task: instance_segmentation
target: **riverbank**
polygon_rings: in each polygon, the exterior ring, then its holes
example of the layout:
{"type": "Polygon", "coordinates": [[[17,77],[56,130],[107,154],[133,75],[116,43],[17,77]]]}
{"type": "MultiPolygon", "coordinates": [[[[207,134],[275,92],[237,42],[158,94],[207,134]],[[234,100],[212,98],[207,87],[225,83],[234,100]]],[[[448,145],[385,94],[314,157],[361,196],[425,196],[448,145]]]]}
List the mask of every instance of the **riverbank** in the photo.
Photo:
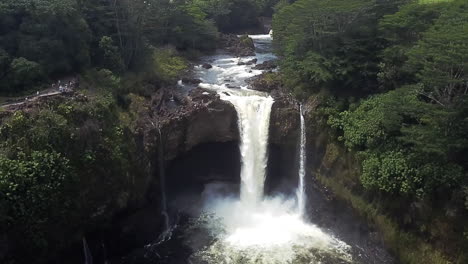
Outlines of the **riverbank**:
{"type": "Polygon", "coordinates": [[[400,263],[464,263],[466,258],[463,249],[463,244],[459,240],[459,233],[453,231],[463,220],[463,216],[454,217],[447,215],[442,215],[436,210],[427,210],[428,206],[427,201],[419,201],[418,207],[409,205],[407,201],[400,199],[382,196],[377,193],[364,189],[361,182],[362,172],[362,162],[356,153],[348,150],[344,147],[342,142],[337,140],[336,133],[327,123],[327,114],[326,104],[321,96],[311,96],[306,105],[306,119],[308,123],[308,140],[311,142],[307,153],[312,157],[308,165],[312,175],[319,185],[326,189],[331,199],[338,200],[353,208],[362,220],[369,224],[370,228],[381,234],[382,243],[393,253],[400,263]],[[415,226],[416,221],[419,225],[415,226]]]}

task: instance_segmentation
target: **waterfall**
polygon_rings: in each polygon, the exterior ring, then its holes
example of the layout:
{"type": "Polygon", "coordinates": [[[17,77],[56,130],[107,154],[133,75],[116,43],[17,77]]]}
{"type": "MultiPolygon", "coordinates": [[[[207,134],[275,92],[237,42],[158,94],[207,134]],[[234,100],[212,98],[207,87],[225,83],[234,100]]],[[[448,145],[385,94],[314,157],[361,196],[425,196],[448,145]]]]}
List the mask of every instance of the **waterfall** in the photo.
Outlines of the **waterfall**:
{"type": "MultiPolygon", "coordinates": [[[[267,157],[271,109],[274,101],[268,94],[249,89],[246,80],[263,72],[255,69],[253,65],[238,65],[239,59],[228,54],[217,55],[205,60],[214,66],[208,70],[200,66],[194,67],[201,81],[200,88],[217,92],[221,99],[232,103],[237,113],[240,139],[241,169],[240,199],[234,196],[215,193],[204,201],[203,210],[208,213],[201,215],[194,225],[198,230],[205,230],[216,237],[211,244],[196,253],[195,259],[197,263],[255,263],[262,264],[285,263],[323,263],[353,263],[349,254],[350,246],[305,220],[305,164],[306,160],[305,145],[305,124],[301,106],[301,134],[299,168],[299,184],[296,197],[286,197],[282,195],[264,196],[264,189],[268,156],[267,157]],[[234,86],[241,89],[229,89],[234,86]]],[[[256,48],[258,63],[277,58],[271,52],[271,35],[252,36],[256,48]]],[[[248,57],[240,59],[245,63],[254,57],[248,57]]]]}
{"type": "Polygon", "coordinates": [[[299,165],[299,169],[298,173],[299,179],[299,184],[297,192],[298,210],[301,217],[305,217],[306,205],[306,197],[305,182],[305,178],[306,170],[305,172],[306,156],[306,133],[304,116],[303,112],[302,105],[300,105],[300,133],[301,131],[300,138],[300,142],[299,165]]]}
{"type": "Polygon", "coordinates": [[[265,172],[268,160],[267,153],[269,130],[271,108],[274,102],[273,98],[255,94],[247,96],[241,93],[227,92],[227,95],[222,92],[221,98],[230,102],[234,105],[238,115],[238,122],[240,138],[240,150],[242,162],[241,169],[241,202],[246,206],[255,208],[263,198],[265,176],[265,172]]]}
{"type": "Polygon", "coordinates": [[[93,264],[93,258],[86,239],[84,236],[82,239],[84,255],[84,263],[87,264],[93,264]]]}
{"type": "Polygon", "coordinates": [[[161,208],[162,206],[161,214],[164,218],[165,222],[164,231],[167,231],[169,228],[169,216],[167,212],[167,204],[165,182],[165,176],[164,159],[164,155],[163,140],[161,130],[159,125],[159,123],[157,128],[159,133],[158,156],[158,163],[160,180],[161,202],[161,208]]]}

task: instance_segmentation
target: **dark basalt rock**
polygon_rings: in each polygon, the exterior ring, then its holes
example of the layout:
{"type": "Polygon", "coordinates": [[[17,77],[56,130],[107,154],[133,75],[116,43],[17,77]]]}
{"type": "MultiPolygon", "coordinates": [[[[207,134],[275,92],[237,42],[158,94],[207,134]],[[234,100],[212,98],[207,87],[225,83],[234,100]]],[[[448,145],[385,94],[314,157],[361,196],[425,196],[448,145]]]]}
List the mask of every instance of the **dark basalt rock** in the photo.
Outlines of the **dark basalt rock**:
{"type": "Polygon", "coordinates": [[[249,86],[249,88],[254,90],[271,93],[275,90],[279,90],[282,88],[282,84],[280,80],[275,73],[270,72],[266,72],[258,76],[253,77],[247,80],[246,81],[249,86]]]}
{"type": "MultiPolygon", "coordinates": [[[[233,105],[229,102],[221,100],[216,92],[198,88],[191,91],[189,95],[184,97],[176,94],[168,95],[169,92],[158,92],[165,95],[156,94],[153,99],[153,111],[155,111],[153,120],[147,122],[145,136],[145,148],[149,151],[156,148],[158,141],[158,136],[157,125],[154,126],[150,124],[159,124],[163,138],[165,158],[167,160],[171,160],[182,154],[187,152],[197,145],[210,142],[227,142],[239,140],[239,135],[237,121],[237,113],[233,105]],[[166,106],[169,96],[174,96],[176,101],[180,102],[178,107],[171,109],[166,106]]],[[[298,107],[293,98],[278,92],[275,96],[275,102],[272,109],[270,131],[270,139],[272,143],[279,145],[288,145],[292,142],[297,142],[299,126],[299,122],[298,107]]],[[[231,86],[227,87],[234,89],[239,89],[239,87],[231,86]]]]}
{"type": "Polygon", "coordinates": [[[210,64],[206,63],[205,63],[201,66],[205,69],[210,69],[214,67],[210,64]]]}
{"type": "Polygon", "coordinates": [[[167,102],[167,96],[155,95],[153,101],[154,119],[148,123],[159,124],[156,126],[147,126],[145,141],[146,149],[157,149],[159,134],[156,127],[160,127],[164,145],[164,160],[171,160],[180,155],[188,151],[197,145],[209,142],[225,142],[238,140],[237,121],[237,115],[233,106],[229,103],[221,100],[216,93],[198,88],[191,91],[189,95],[185,96],[183,100],[178,99],[181,103],[177,108],[171,109],[166,106],[167,102]]]}
{"type": "Polygon", "coordinates": [[[241,89],[241,87],[230,84],[226,84],[226,87],[232,89],[241,89]]]}
{"type": "Polygon", "coordinates": [[[272,70],[278,67],[277,62],[276,60],[270,60],[272,61],[267,61],[257,65],[252,69],[261,70],[272,70]]]}
{"type": "Polygon", "coordinates": [[[254,43],[252,39],[246,35],[239,37],[235,35],[231,34],[225,34],[220,36],[220,48],[222,48],[233,54],[238,57],[255,56],[255,47],[254,43]]]}
{"type": "Polygon", "coordinates": [[[182,78],[182,82],[185,84],[192,85],[197,85],[203,82],[199,79],[193,78],[182,78]]]}
{"type": "Polygon", "coordinates": [[[296,144],[298,141],[300,133],[300,124],[299,107],[296,101],[292,96],[280,93],[274,96],[275,101],[273,105],[271,113],[270,126],[270,141],[275,144],[282,147],[292,147],[295,149],[296,144]]]}
{"type": "Polygon", "coordinates": [[[242,66],[240,65],[247,65],[249,66],[257,63],[258,60],[257,59],[253,59],[246,62],[240,62],[236,65],[242,66]]]}

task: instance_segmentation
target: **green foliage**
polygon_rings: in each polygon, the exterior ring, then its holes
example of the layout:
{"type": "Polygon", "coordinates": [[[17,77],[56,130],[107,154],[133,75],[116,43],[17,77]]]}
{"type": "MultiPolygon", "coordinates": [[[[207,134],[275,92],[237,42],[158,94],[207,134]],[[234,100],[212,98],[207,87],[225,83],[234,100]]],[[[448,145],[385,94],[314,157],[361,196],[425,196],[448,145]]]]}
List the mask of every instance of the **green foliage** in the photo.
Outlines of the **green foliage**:
{"type": "Polygon", "coordinates": [[[468,7],[464,1],[441,2],[432,4],[422,4],[417,1],[402,1],[390,2],[357,0],[351,1],[331,0],[299,1],[290,4],[281,1],[273,21],[275,46],[281,57],[281,70],[285,84],[299,97],[304,98],[308,95],[325,89],[330,90],[348,104],[340,107],[329,107],[323,110],[328,117],[328,124],[336,129],[336,133],[348,149],[358,153],[363,167],[361,182],[367,188],[409,197],[430,197],[441,189],[449,190],[466,181],[463,176],[466,172],[466,155],[468,148],[465,132],[468,128],[466,118],[467,75],[468,33],[466,26],[468,22],[468,7]],[[385,93],[371,96],[356,103],[349,96],[360,95],[385,91],[385,93]]]}
{"type": "Polygon", "coordinates": [[[188,64],[185,59],[177,55],[175,50],[170,49],[156,49],[153,54],[154,66],[155,74],[158,78],[164,82],[168,82],[168,83],[176,81],[183,71],[188,70],[188,64]]]}
{"type": "Polygon", "coordinates": [[[123,71],[124,66],[119,53],[118,48],[118,47],[114,45],[113,40],[111,37],[107,36],[103,36],[99,42],[99,47],[103,55],[103,64],[104,68],[110,69],[114,72],[119,73],[123,71]]]}
{"type": "Polygon", "coordinates": [[[12,61],[10,65],[11,69],[10,68],[11,74],[11,80],[10,84],[14,87],[18,88],[18,87],[23,89],[43,79],[44,75],[41,67],[38,63],[30,61],[24,58],[17,58],[12,61]]]}
{"type": "Polygon", "coordinates": [[[237,32],[257,26],[259,22],[258,17],[263,15],[270,16],[273,12],[273,8],[278,1],[279,0],[194,0],[194,3],[200,7],[207,14],[209,18],[214,20],[219,29],[223,32],[237,32]]]}
{"type": "Polygon", "coordinates": [[[434,26],[424,33],[422,39],[410,50],[408,63],[417,70],[417,77],[424,87],[424,91],[430,99],[445,106],[451,105],[463,96],[467,95],[468,83],[468,19],[468,5],[465,3],[455,2],[435,21],[434,26]]]}
{"type": "Polygon", "coordinates": [[[445,2],[450,2],[454,0],[418,0],[418,3],[423,4],[431,4],[445,2]]]}
{"type": "Polygon", "coordinates": [[[418,87],[410,86],[369,98],[360,103],[357,108],[342,112],[329,118],[329,125],[344,132],[341,138],[349,149],[359,151],[363,160],[362,182],[365,187],[382,191],[420,197],[433,194],[438,188],[451,188],[457,186],[464,174],[461,160],[451,158],[456,152],[460,155],[467,149],[468,145],[463,133],[467,127],[466,120],[460,123],[457,113],[432,104],[428,104],[419,100],[418,93],[418,87]]]}
{"type": "Polygon", "coordinates": [[[379,148],[384,143],[389,144],[391,139],[399,133],[402,120],[413,120],[415,115],[422,111],[418,102],[416,92],[411,86],[382,95],[374,96],[364,101],[353,111],[344,111],[340,113],[338,119],[330,118],[329,123],[334,127],[343,130],[346,146],[351,149],[379,148]]]}
{"type": "Polygon", "coordinates": [[[410,67],[407,63],[409,55],[408,54],[411,49],[422,37],[423,33],[429,29],[433,25],[436,20],[447,7],[445,4],[429,5],[422,5],[415,2],[403,6],[399,11],[394,14],[384,16],[379,22],[379,28],[382,38],[387,42],[387,46],[382,52],[382,61],[379,66],[380,68],[379,76],[380,86],[385,90],[397,88],[399,86],[410,83],[415,81],[415,71],[414,67],[410,67]]]}
{"type": "Polygon", "coordinates": [[[397,193],[410,196],[413,195],[420,197],[430,194],[437,188],[445,187],[450,188],[455,186],[463,175],[461,167],[454,164],[442,164],[434,160],[430,161],[429,159],[419,161],[418,153],[409,154],[401,150],[399,151],[390,151],[377,154],[372,152],[366,153],[366,157],[363,163],[363,171],[361,177],[361,181],[366,188],[379,190],[390,193],[397,193]]]}
{"type": "Polygon", "coordinates": [[[466,185],[463,189],[463,190],[465,197],[465,208],[467,208],[468,210],[468,188],[466,185]]]}
{"type": "Polygon", "coordinates": [[[71,186],[75,182],[74,173],[67,158],[56,152],[38,151],[34,151],[28,155],[19,151],[14,159],[7,158],[0,155],[0,202],[7,213],[5,214],[6,222],[2,222],[3,227],[11,228],[21,235],[19,244],[28,244],[26,241],[30,240],[30,244],[32,244],[35,249],[47,247],[46,235],[45,231],[48,226],[57,221],[64,221],[64,212],[70,209],[72,202],[72,197],[66,192],[71,186]]]}
{"type": "MultiPolygon", "coordinates": [[[[130,177],[137,177],[141,170],[137,160],[133,158],[136,152],[134,142],[128,128],[120,120],[120,116],[114,96],[104,89],[94,91],[94,95],[62,101],[52,101],[36,111],[23,112],[19,111],[4,119],[0,126],[0,208],[2,215],[0,224],[11,241],[18,241],[11,245],[11,253],[17,261],[28,262],[33,255],[36,262],[42,262],[73,242],[68,236],[100,221],[108,221],[112,214],[126,206],[126,201],[119,198],[135,186],[130,177]],[[97,207],[105,208],[97,213],[97,207]],[[17,254],[24,251],[31,254],[17,254]]],[[[114,77],[108,69],[95,74],[109,77],[103,83],[112,82],[114,77]]]]}
{"type": "MultiPolygon", "coordinates": [[[[51,0],[4,0],[0,6],[0,93],[12,94],[30,90],[50,78],[54,79],[84,71],[91,66],[108,69],[117,74],[122,75],[127,72],[148,72],[147,66],[152,64],[152,48],[170,45],[180,50],[211,50],[215,48],[219,30],[206,12],[216,10],[209,5],[200,5],[195,1],[137,0],[108,1],[102,0],[67,0],[63,1],[51,0]]],[[[226,13],[215,11],[219,14],[226,13]]]]}
{"type": "MultiPolygon", "coordinates": [[[[0,7],[0,26],[0,47],[7,51],[16,63],[11,65],[6,78],[0,81],[0,86],[9,88],[8,92],[30,89],[38,80],[37,68],[46,75],[66,74],[72,71],[76,71],[87,65],[89,61],[89,46],[88,41],[90,34],[86,22],[82,19],[75,1],[71,0],[63,1],[42,0],[30,1],[20,0],[22,1],[5,0],[0,7]],[[32,74],[25,74],[31,67],[34,68],[32,74]]],[[[41,77],[40,81],[45,80],[41,77]]]]}
{"type": "MultiPolygon", "coordinates": [[[[380,210],[372,209],[371,215],[404,263],[446,263],[440,252],[433,253],[431,247],[421,241],[428,241],[441,249],[433,240],[449,245],[444,247],[442,253],[453,256],[466,251],[466,230],[462,226],[466,219],[466,198],[468,182],[468,139],[466,135],[468,128],[468,78],[467,74],[468,50],[468,6],[465,0],[441,1],[408,0],[392,1],[299,0],[295,1],[279,1],[273,21],[274,42],[280,61],[282,78],[287,87],[301,100],[313,95],[314,102],[323,102],[317,112],[320,117],[324,117],[332,128],[330,135],[338,139],[362,167],[352,175],[345,175],[338,184],[332,183],[336,189],[344,188],[346,197],[353,205],[366,211],[370,209],[349,190],[374,202],[380,210]],[[399,231],[403,227],[417,235],[418,239],[399,231]],[[428,209],[414,208],[415,204],[424,204],[428,209]],[[390,222],[382,213],[392,216],[396,222],[390,222]],[[418,245],[408,250],[408,244],[418,245]],[[451,213],[445,208],[455,208],[451,213]]],[[[327,170],[327,177],[322,177],[326,182],[334,180],[328,174],[346,174],[349,161],[342,157],[334,160],[335,151],[327,148],[322,164],[327,170]]],[[[454,263],[465,263],[466,256],[452,258],[454,263]]]]}
{"type": "Polygon", "coordinates": [[[5,50],[0,48],[0,70],[1,74],[0,78],[4,78],[4,77],[6,74],[11,61],[11,57],[10,56],[5,50]]]}
{"type": "Polygon", "coordinates": [[[0,6],[0,93],[7,94],[21,93],[32,89],[48,80],[83,72],[90,67],[109,69],[115,74],[124,75],[131,73],[144,75],[142,79],[149,80],[155,77],[164,81],[174,77],[151,76],[153,64],[153,49],[168,46],[190,53],[193,50],[209,51],[215,49],[219,28],[225,31],[236,31],[258,25],[258,15],[271,13],[271,8],[277,0],[195,0],[191,1],[139,0],[108,1],[104,0],[67,0],[63,1],[53,0],[4,0],[0,6]]]}
{"type": "Polygon", "coordinates": [[[375,26],[378,16],[375,5],[373,1],[361,0],[346,1],[336,0],[321,0],[313,1],[299,0],[290,5],[283,3],[279,5],[273,21],[274,37],[275,46],[278,53],[284,57],[281,66],[285,73],[285,81],[292,87],[299,87],[302,92],[310,93],[316,92],[322,88],[328,88],[343,91],[351,89],[359,91],[371,89],[375,82],[377,72],[376,53],[378,42],[372,40],[377,32],[375,26]]]}
{"type": "Polygon", "coordinates": [[[243,35],[240,37],[240,41],[243,46],[248,47],[254,47],[254,43],[252,38],[251,38],[247,35],[243,35]]]}

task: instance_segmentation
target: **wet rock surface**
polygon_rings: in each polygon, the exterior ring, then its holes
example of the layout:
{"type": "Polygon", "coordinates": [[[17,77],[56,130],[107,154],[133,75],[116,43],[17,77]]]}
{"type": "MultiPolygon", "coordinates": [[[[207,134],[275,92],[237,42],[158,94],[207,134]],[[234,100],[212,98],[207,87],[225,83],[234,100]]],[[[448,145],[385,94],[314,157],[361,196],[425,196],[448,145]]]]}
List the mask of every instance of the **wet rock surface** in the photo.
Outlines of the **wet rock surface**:
{"type": "Polygon", "coordinates": [[[272,60],[270,61],[266,61],[260,64],[258,64],[252,69],[259,70],[272,70],[277,68],[278,66],[278,62],[276,60],[272,60]]]}
{"type": "Polygon", "coordinates": [[[193,85],[197,85],[201,83],[202,81],[199,79],[194,78],[190,78],[184,77],[186,78],[182,78],[182,83],[184,84],[193,85]]]}
{"type": "Polygon", "coordinates": [[[249,86],[250,89],[269,93],[275,98],[276,97],[280,97],[285,94],[283,87],[282,89],[282,84],[277,75],[272,72],[266,72],[262,74],[249,79],[246,81],[249,86]]]}
{"type": "Polygon", "coordinates": [[[222,34],[221,37],[220,44],[220,48],[222,48],[238,57],[253,56],[255,56],[255,47],[254,43],[252,39],[246,35],[239,37],[237,35],[229,34],[222,34]]]}
{"type": "MultiPolygon", "coordinates": [[[[227,142],[239,140],[236,110],[231,103],[221,100],[218,93],[198,88],[191,91],[187,97],[176,92],[168,90],[162,90],[153,97],[152,114],[155,118],[146,125],[146,148],[153,149],[157,145],[158,133],[158,126],[161,130],[164,144],[165,159],[170,160],[190,150],[197,145],[210,142],[227,142]]],[[[292,97],[277,93],[271,115],[270,138],[272,143],[279,145],[290,144],[297,139],[299,124],[298,107],[292,97]]]]}
{"type": "Polygon", "coordinates": [[[151,121],[153,125],[147,126],[146,137],[146,148],[153,149],[158,143],[159,133],[158,128],[160,129],[162,138],[165,160],[171,160],[175,158],[179,155],[188,151],[197,145],[209,142],[220,142],[235,141],[238,139],[237,124],[237,116],[233,106],[219,99],[219,96],[215,93],[197,88],[191,91],[187,97],[173,91],[161,91],[153,97],[153,102],[152,109],[154,118],[151,121]]]}
{"type": "Polygon", "coordinates": [[[240,65],[251,65],[256,64],[258,60],[257,59],[253,59],[251,60],[250,60],[246,62],[240,62],[236,65],[242,66],[240,65]]]}
{"type": "Polygon", "coordinates": [[[206,63],[205,63],[201,66],[205,69],[210,69],[214,67],[210,64],[206,63]]]}

